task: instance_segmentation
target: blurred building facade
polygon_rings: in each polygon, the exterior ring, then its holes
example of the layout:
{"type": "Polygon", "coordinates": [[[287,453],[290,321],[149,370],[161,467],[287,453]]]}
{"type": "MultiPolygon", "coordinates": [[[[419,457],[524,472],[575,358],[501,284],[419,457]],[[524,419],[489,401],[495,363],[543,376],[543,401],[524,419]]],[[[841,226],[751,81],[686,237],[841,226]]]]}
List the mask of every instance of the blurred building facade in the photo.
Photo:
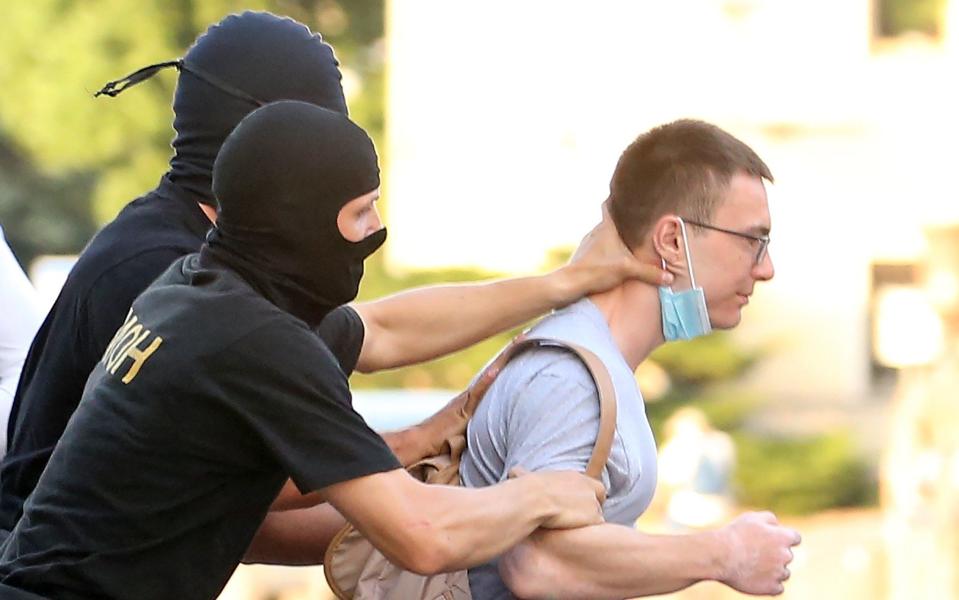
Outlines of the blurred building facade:
{"type": "Polygon", "coordinates": [[[770,350],[749,383],[794,410],[808,409],[809,421],[791,415],[789,426],[818,428],[823,420],[889,396],[873,352],[874,272],[889,273],[888,265],[915,265],[928,254],[923,229],[927,224],[959,221],[959,203],[949,177],[959,122],[953,115],[959,93],[949,77],[959,62],[959,2],[948,2],[934,35],[883,36],[878,25],[884,3],[867,0],[699,0],[577,3],[540,0],[517,3],[501,0],[450,3],[426,0],[414,3],[391,2],[388,9],[388,100],[386,196],[391,230],[390,261],[398,267],[470,264],[508,272],[536,270],[548,248],[574,244],[596,218],[619,152],[639,133],[660,123],[687,116],[715,122],[751,144],[770,165],[777,179],[770,188],[776,280],[758,287],[737,337],[770,350]]]}

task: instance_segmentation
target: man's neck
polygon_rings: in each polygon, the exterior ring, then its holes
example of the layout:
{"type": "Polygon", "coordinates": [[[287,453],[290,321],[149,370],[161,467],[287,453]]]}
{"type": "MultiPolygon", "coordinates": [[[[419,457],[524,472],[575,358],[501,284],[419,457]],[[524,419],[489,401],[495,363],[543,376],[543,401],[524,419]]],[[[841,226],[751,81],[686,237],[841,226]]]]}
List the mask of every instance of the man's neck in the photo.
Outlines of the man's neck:
{"type": "Polygon", "coordinates": [[[206,204],[202,203],[197,203],[202,211],[212,223],[216,223],[217,214],[216,209],[206,204]]]}
{"type": "Polygon", "coordinates": [[[609,326],[613,338],[630,368],[635,371],[640,363],[647,358],[654,349],[664,343],[664,337],[662,331],[659,295],[656,287],[638,282],[629,281],[607,292],[591,295],[590,299],[602,313],[609,326]]]}

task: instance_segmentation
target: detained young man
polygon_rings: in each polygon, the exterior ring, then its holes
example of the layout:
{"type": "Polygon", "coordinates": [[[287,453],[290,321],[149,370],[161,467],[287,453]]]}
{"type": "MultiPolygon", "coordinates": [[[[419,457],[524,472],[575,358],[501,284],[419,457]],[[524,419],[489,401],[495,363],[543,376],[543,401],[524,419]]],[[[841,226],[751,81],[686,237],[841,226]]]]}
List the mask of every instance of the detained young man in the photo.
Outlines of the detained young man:
{"type": "MultiPolygon", "coordinates": [[[[644,534],[631,526],[651,502],[656,484],[656,447],[633,371],[657,347],[667,341],[692,338],[736,326],[756,284],[773,278],[773,263],[767,249],[771,224],[763,180],[773,180],[768,167],[748,146],[716,126],[689,119],[664,125],[641,135],[624,151],[613,174],[607,206],[623,241],[640,261],[665,266],[677,279],[671,288],[630,281],[605,292],[593,294],[542,320],[528,335],[556,338],[583,346],[597,354],[609,371],[618,395],[616,433],[603,478],[608,497],[604,505],[605,524],[560,532],[540,531],[493,562],[470,570],[471,591],[477,600],[519,597],[622,598],[668,593],[711,578],[747,594],[780,594],[799,535],[768,513],[747,513],[719,530],[686,535],[658,536],[644,534]]],[[[467,447],[459,470],[465,485],[479,487],[501,483],[515,466],[542,473],[566,469],[584,471],[600,427],[597,389],[585,367],[572,355],[557,349],[535,348],[513,360],[492,384],[468,426],[467,447]]]]}

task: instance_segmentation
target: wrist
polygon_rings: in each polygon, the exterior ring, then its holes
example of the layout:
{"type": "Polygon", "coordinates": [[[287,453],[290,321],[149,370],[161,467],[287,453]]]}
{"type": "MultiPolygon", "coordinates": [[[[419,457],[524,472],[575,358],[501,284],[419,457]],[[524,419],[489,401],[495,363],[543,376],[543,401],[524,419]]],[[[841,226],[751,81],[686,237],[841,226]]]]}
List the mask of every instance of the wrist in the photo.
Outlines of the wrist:
{"type": "Polygon", "coordinates": [[[421,423],[407,428],[382,434],[382,436],[394,454],[404,467],[409,466],[425,456],[428,451],[425,441],[428,437],[421,423]]]}
{"type": "Polygon", "coordinates": [[[532,513],[530,516],[534,523],[534,528],[537,528],[558,515],[560,511],[559,507],[550,494],[548,488],[537,473],[525,473],[515,476],[511,475],[512,479],[520,489],[520,501],[522,506],[530,507],[532,513]]]}
{"type": "Polygon", "coordinates": [[[432,429],[429,420],[407,427],[404,431],[404,442],[409,453],[416,457],[414,461],[424,457],[431,452],[430,442],[432,429]]]}
{"type": "Polygon", "coordinates": [[[583,287],[583,280],[580,270],[574,263],[570,263],[544,276],[547,282],[550,300],[552,307],[559,308],[568,305],[583,296],[586,291],[583,287]]]}
{"type": "Polygon", "coordinates": [[[702,573],[697,574],[699,580],[707,580],[721,582],[729,578],[728,568],[728,562],[732,552],[731,542],[729,537],[723,529],[694,534],[701,539],[695,540],[697,546],[706,550],[702,555],[705,559],[702,573]]]}

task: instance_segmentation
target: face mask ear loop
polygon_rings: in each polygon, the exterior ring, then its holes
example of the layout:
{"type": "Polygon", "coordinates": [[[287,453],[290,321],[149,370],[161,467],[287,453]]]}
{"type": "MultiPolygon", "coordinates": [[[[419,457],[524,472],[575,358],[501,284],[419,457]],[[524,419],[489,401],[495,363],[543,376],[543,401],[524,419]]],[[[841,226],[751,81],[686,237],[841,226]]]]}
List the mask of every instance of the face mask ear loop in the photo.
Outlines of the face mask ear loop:
{"type": "MultiPolygon", "coordinates": [[[[661,260],[662,269],[665,271],[667,270],[667,264],[664,257],[660,256],[661,260]]],[[[664,286],[671,292],[672,292],[672,287],[668,285],[664,286]]]]}
{"type": "Polygon", "coordinates": [[[691,289],[695,289],[696,287],[691,256],[688,244],[688,238],[685,224],[682,217],[677,217],[679,221],[682,231],[685,254],[687,259],[687,262],[691,285],[691,289]]]}

